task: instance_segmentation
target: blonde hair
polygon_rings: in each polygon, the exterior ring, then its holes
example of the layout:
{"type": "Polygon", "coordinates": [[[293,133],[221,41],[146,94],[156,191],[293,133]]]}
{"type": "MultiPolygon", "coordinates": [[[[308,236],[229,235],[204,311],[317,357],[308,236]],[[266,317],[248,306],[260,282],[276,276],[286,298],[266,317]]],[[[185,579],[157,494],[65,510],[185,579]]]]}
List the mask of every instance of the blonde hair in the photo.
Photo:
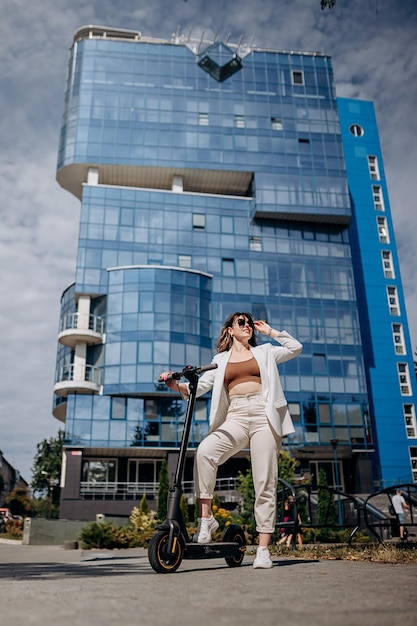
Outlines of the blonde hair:
{"type": "Polygon", "coordinates": [[[255,335],[255,330],[254,325],[253,318],[251,314],[246,312],[236,312],[229,315],[225,321],[219,336],[216,343],[216,352],[219,353],[230,350],[233,344],[233,339],[228,330],[239,317],[244,316],[247,318],[253,330],[252,336],[249,340],[249,344],[253,347],[257,345],[257,341],[255,335]]]}

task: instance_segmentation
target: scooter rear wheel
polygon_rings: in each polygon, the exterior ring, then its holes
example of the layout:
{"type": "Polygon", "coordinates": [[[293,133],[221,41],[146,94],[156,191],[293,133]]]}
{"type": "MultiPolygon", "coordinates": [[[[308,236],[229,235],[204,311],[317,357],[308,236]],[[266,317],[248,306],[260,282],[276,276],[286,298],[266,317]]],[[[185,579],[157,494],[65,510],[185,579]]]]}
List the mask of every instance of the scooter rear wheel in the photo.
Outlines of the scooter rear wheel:
{"type": "Polygon", "coordinates": [[[243,560],[245,552],[246,540],[245,534],[240,526],[235,524],[229,526],[225,532],[223,539],[224,542],[235,542],[242,548],[239,552],[238,556],[232,557],[226,557],[225,560],[229,567],[236,567],[240,566],[243,560]]]}
{"type": "Polygon", "coordinates": [[[174,548],[173,552],[168,553],[168,545],[169,533],[165,529],[154,534],[151,539],[148,546],[148,557],[150,564],[156,573],[172,573],[176,571],[182,562],[184,554],[184,546],[180,537],[175,538],[174,548]]]}

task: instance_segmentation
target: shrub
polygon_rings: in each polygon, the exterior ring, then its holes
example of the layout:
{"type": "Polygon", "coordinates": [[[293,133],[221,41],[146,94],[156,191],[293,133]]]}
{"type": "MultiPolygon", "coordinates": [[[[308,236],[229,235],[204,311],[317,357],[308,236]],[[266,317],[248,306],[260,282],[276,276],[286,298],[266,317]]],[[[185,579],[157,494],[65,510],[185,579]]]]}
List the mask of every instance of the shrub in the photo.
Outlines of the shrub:
{"type": "Polygon", "coordinates": [[[188,505],[185,497],[183,493],[181,496],[180,503],[180,508],[183,518],[185,526],[189,526],[190,521],[189,518],[189,514],[188,505]]]}
{"type": "Polygon", "coordinates": [[[6,537],[12,539],[21,540],[23,537],[23,522],[20,520],[15,520],[7,520],[5,524],[5,529],[6,537]]]}
{"type": "Polygon", "coordinates": [[[166,459],[163,459],[161,463],[158,480],[159,480],[158,493],[157,516],[159,521],[161,522],[165,520],[167,516],[167,500],[169,489],[168,471],[166,459]]]}
{"type": "Polygon", "coordinates": [[[123,529],[111,523],[106,522],[102,523],[92,522],[81,529],[78,537],[82,544],[82,549],[90,549],[94,548],[103,549],[110,549],[130,547],[129,540],[123,532],[123,529]]]}
{"type": "Polygon", "coordinates": [[[149,530],[154,529],[156,525],[156,511],[151,511],[145,512],[140,508],[134,507],[129,518],[131,523],[133,527],[138,533],[145,532],[149,530]]]}
{"type": "Polygon", "coordinates": [[[77,538],[82,542],[82,549],[117,549],[137,547],[147,547],[149,540],[153,534],[156,523],[156,511],[143,512],[141,509],[146,507],[138,507],[134,507],[129,518],[130,524],[127,526],[118,526],[109,522],[97,523],[99,522],[92,522],[83,527],[77,538]]]}
{"type": "Polygon", "coordinates": [[[238,490],[242,496],[241,514],[242,524],[249,538],[250,543],[254,541],[256,533],[256,525],[254,513],[254,505],[255,497],[252,473],[251,468],[248,468],[245,474],[241,472],[238,473],[238,490]]]}
{"type": "Polygon", "coordinates": [[[140,504],[139,509],[142,513],[148,514],[149,512],[149,508],[146,496],[146,494],[143,494],[140,504]]]}

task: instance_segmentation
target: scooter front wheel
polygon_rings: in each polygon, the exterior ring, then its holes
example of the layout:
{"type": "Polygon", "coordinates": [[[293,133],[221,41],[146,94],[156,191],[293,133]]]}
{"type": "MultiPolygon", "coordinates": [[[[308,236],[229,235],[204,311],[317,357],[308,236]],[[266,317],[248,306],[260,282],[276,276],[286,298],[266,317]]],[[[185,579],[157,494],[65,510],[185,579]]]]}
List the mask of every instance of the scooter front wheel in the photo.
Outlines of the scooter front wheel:
{"type": "Polygon", "coordinates": [[[148,546],[148,558],[151,566],[156,573],[172,573],[176,571],[182,562],[184,554],[184,547],[181,537],[174,537],[173,551],[168,552],[168,547],[169,531],[162,530],[154,534],[151,539],[148,546]]]}
{"type": "Polygon", "coordinates": [[[236,567],[240,566],[243,560],[245,552],[246,546],[246,538],[243,530],[240,526],[236,524],[231,524],[225,532],[223,539],[224,542],[234,542],[238,544],[239,551],[237,555],[232,557],[225,557],[225,561],[229,567],[236,567]]]}

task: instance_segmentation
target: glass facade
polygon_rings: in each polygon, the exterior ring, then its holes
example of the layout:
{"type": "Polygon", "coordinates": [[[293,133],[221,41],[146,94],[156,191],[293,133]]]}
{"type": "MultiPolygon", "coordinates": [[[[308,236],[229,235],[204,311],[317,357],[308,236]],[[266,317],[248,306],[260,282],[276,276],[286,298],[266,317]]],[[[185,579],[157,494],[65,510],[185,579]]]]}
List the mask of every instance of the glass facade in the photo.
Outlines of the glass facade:
{"type": "MultiPolygon", "coordinates": [[[[377,245],[380,224],[375,220],[375,181],[369,168],[369,145],[351,143],[366,139],[369,126],[377,140],[376,124],[369,110],[350,108],[335,96],[331,63],[325,55],[231,48],[241,65],[220,73],[210,65],[210,46],[142,39],[98,36],[75,39],[70,56],[58,161],[58,182],[81,199],[81,215],[75,284],[63,294],[61,316],[88,307],[106,318],[102,342],[58,346],[55,413],[66,425],[67,445],[85,448],[177,448],[185,411],[184,401],[157,382],[160,371],[209,362],[222,322],[233,310],[248,310],[274,327],[287,330],[304,344],[302,356],[279,367],[297,432],[284,442],[296,456],[332,458],[332,440],[338,440],[353,473],[361,471],[354,453],[368,453],[374,464],[374,479],[390,480],[410,472],[401,391],[393,393],[391,411],[401,446],[394,463],[384,446],[379,413],[384,400],[372,373],[372,353],[387,334],[386,325],[375,336],[369,329],[370,310],[390,318],[387,286],[398,288],[401,306],[402,293],[393,235],[390,247],[397,267],[396,280],[387,281],[379,250],[368,249],[364,265],[359,257],[370,234],[354,213],[359,210],[352,193],[358,173],[367,180],[359,212],[371,212],[377,245]],[[81,363],[101,372],[98,389],[86,389],[82,377],[63,390],[59,387],[62,366],[81,363]],[[378,308],[366,286],[370,283],[377,296],[378,308]],[[356,130],[345,136],[343,128],[347,124],[356,130]]],[[[207,432],[208,397],[198,401],[190,445],[195,446],[207,432]]],[[[382,383],[399,389],[395,355],[385,352],[380,359],[391,361],[382,383]]],[[[412,364],[406,318],[402,318],[403,337],[412,364]]],[[[228,62],[223,48],[220,62],[228,62]]]]}

